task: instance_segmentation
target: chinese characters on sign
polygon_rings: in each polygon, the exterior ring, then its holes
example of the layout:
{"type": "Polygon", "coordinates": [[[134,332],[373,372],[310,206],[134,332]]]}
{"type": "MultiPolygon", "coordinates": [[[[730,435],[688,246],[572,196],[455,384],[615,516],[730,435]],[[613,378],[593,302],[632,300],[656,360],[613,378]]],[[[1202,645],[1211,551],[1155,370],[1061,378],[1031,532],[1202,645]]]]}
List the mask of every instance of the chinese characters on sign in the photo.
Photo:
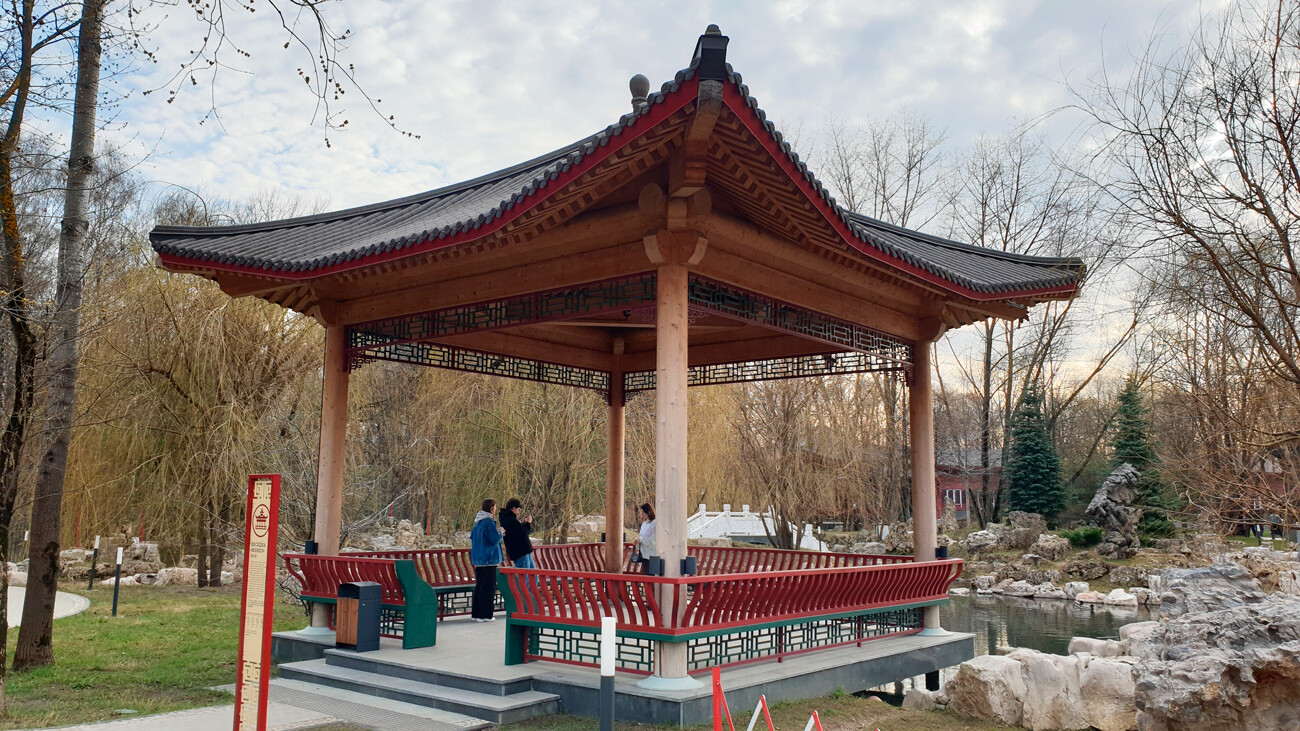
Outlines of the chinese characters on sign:
{"type": "Polygon", "coordinates": [[[275,564],[280,484],[280,475],[250,475],[246,519],[246,531],[243,594],[236,688],[235,731],[263,731],[266,727],[267,692],[270,666],[271,628],[273,612],[275,564]]]}

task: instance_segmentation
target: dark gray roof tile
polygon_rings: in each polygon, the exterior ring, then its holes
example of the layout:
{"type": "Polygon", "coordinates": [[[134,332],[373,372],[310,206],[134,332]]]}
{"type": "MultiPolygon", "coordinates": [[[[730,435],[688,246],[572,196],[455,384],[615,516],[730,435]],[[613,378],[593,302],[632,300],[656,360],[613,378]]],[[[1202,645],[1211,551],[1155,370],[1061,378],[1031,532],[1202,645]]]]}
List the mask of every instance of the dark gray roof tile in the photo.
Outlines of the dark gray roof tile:
{"type": "MultiPolygon", "coordinates": [[[[458,184],[399,199],[335,212],[252,225],[209,227],[156,227],[149,236],[156,252],[189,260],[280,272],[306,272],[480,229],[558,178],[598,148],[603,147],[694,76],[694,66],[681,71],[648,98],[645,108],[623,115],[618,122],[585,139],[523,163],[458,184]]],[[[1011,293],[1077,284],[1085,271],[1078,259],[1031,257],[976,247],[895,226],[842,209],[759,106],[741,77],[727,65],[728,78],[782,151],[820,198],[830,205],[862,244],[962,287],[986,294],[1011,293]]]]}

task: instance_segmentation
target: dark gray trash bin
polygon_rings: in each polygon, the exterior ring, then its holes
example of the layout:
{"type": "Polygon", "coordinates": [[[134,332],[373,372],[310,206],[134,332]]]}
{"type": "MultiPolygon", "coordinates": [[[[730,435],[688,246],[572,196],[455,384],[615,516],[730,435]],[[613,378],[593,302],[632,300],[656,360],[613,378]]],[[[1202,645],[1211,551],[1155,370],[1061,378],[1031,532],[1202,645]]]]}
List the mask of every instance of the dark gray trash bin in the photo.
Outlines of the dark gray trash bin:
{"type": "Polygon", "coordinates": [[[339,584],[336,611],[336,647],[361,652],[379,650],[380,616],[382,600],[381,585],[375,582],[358,581],[339,584]]]}

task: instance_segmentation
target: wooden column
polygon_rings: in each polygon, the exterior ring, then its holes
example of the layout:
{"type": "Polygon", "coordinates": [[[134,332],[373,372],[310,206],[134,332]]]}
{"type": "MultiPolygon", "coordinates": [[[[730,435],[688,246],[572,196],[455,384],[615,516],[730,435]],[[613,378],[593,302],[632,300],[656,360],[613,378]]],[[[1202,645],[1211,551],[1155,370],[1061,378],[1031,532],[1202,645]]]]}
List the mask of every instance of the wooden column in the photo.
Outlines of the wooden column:
{"type": "Polygon", "coordinates": [[[605,570],[610,573],[621,573],[624,561],[623,542],[624,510],[625,506],[624,490],[625,418],[624,413],[625,401],[623,371],[620,362],[624,347],[623,337],[614,338],[613,365],[610,372],[609,401],[607,416],[607,488],[605,570]]]}
{"type": "MultiPolygon", "coordinates": [[[[910,449],[914,547],[914,561],[935,561],[937,539],[937,515],[935,473],[933,408],[931,369],[931,342],[919,340],[914,347],[912,378],[909,387],[910,449]]],[[[925,608],[924,628],[928,630],[939,630],[938,606],[925,608]]]]}
{"type": "MultiPolygon", "coordinates": [[[[656,442],[656,549],[664,564],[664,575],[669,577],[681,576],[681,560],[687,556],[687,484],[688,270],[684,264],[666,263],[657,268],[657,362],[656,401],[657,419],[656,442]]],[[[665,679],[688,679],[686,643],[666,642],[658,644],[656,651],[657,675],[665,679]]],[[[665,624],[673,623],[671,602],[661,601],[665,624]]]]}
{"type": "MultiPolygon", "coordinates": [[[[345,442],[347,418],[348,378],[345,326],[330,323],[326,328],[322,397],[317,491],[314,536],[320,555],[337,555],[339,551],[345,457],[345,442]]],[[[310,623],[313,628],[328,627],[329,605],[315,603],[310,623]]]]}

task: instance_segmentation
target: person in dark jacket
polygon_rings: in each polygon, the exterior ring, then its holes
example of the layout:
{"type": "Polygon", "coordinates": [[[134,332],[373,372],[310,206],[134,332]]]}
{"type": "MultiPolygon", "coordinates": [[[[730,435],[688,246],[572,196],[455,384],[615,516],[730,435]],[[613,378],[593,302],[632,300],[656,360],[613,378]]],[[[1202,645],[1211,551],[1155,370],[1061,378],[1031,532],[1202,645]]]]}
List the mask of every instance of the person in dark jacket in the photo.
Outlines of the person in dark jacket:
{"type": "Polygon", "coordinates": [[[500,524],[503,530],[505,553],[515,568],[530,569],[536,568],[533,556],[533,547],[529,538],[532,526],[532,516],[519,517],[522,512],[522,502],[517,498],[511,498],[506,504],[500,518],[500,524]]]}
{"type": "Polygon", "coordinates": [[[471,533],[470,559],[475,571],[475,588],[473,593],[471,618],[476,622],[487,622],[494,621],[497,569],[503,561],[501,546],[501,531],[494,518],[496,510],[496,500],[485,498],[476,517],[471,533]]]}

